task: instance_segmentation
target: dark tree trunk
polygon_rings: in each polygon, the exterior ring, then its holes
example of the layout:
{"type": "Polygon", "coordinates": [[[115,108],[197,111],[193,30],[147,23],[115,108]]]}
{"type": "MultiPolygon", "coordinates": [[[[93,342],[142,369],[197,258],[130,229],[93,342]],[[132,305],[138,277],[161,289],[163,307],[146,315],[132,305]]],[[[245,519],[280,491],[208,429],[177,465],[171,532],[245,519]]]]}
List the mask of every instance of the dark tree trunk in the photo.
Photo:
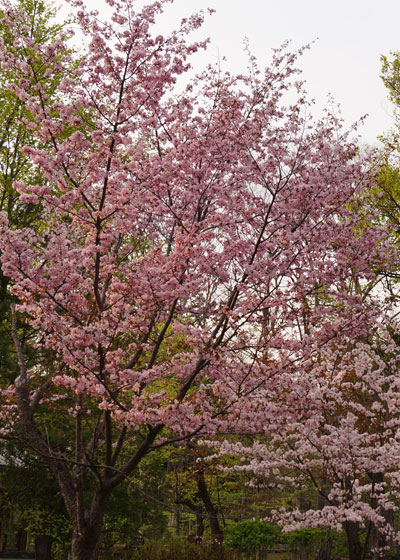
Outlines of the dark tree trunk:
{"type": "Polygon", "coordinates": [[[35,556],[36,560],[52,560],[52,540],[49,536],[45,535],[39,535],[35,537],[35,556]]]}
{"type": "Polygon", "coordinates": [[[214,543],[221,543],[223,540],[223,532],[219,524],[218,517],[218,513],[211,500],[211,498],[205,481],[203,469],[201,467],[197,472],[197,481],[198,493],[203,503],[209,519],[211,532],[211,538],[214,543]]]}
{"type": "Polygon", "coordinates": [[[203,516],[201,512],[197,513],[196,514],[196,524],[197,526],[196,535],[198,538],[199,543],[202,540],[204,532],[204,523],[203,516]]]}
{"type": "Polygon", "coordinates": [[[362,560],[363,552],[359,537],[359,527],[357,523],[349,521],[344,523],[344,527],[346,532],[349,552],[349,560],[362,560]]]}
{"type": "Polygon", "coordinates": [[[71,556],[70,560],[97,560],[97,548],[98,542],[100,535],[100,527],[95,529],[88,528],[85,532],[77,533],[73,531],[71,550],[71,556]]]}
{"type": "Polygon", "coordinates": [[[73,523],[73,528],[71,552],[71,560],[97,560],[97,549],[100,537],[104,517],[112,488],[103,488],[97,490],[92,499],[90,510],[85,510],[82,502],[73,523]]]}

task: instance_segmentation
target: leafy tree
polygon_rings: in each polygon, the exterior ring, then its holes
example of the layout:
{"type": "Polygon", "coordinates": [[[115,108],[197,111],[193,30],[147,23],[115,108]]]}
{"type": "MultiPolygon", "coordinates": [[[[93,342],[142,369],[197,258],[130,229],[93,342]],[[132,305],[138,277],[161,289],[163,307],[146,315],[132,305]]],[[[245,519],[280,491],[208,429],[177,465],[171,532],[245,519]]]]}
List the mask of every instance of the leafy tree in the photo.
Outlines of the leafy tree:
{"type": "MultiPolygon", "coordinates": [[[[37,147],[42,145],[32,128],[31,115],[24,100],[17,96],[18,79],[6,56],[2,58],[0,73],[0,120],[2,124],[0,138],[0,210],[6,212],[10,223],[22,227],[40,218],[40,206],[20,203],[18,193],[13,186],[14,182],[20,180],[39,184],[42,180],[40,171],[22,151],[23,146],[37,147]]],[[[17,29],[13,29],[2,19],[0,25],[0,39],[11,55],[22,63],[28,55],[26,48],[19,40],[19,35],[23,34],[45,49],[55,40],[63,34],[63,25],[53,22],[56,11],[41,0],[19,0],[12,6],[8,4],[3,5],[2,18],[7,10],[13,9],[17,29]]],[[[15,351],[10,334],[10,323],[9,310],[11,298],[7,290],[9,279],[0,272],[0,373],[3,383],[11,382],[16,373],[14,355],[15,351]]],[[[25,85],[29,92],[40,83],[46,97],[53,100],[59,76],[56,72],[50,79],[46,74],[48,70],[44,57],[38,56],[32,63],[35,78],[25,85]]],[[[29,340],[30,329],[25,329],[24,339],[29,340]]]]}
{"type": "MultiPolygon", "coordinates": [[[[21,180],[40,184],[42,180],[41,172],[23,152],[23,146],[38,147],[43,145],[34,132],[30,113],[24,100],[16,94],[15,89],[18,85],[18,80],[7,58],[2,58],[0,72],[0,118],[2,124],[0,138],[0,209],[6,212],[10,223],[22,227],[40,219],[41,207],[21,203],[17,192],[13,187],[14,181],[21,180]]],[[[44,464],[33,457],[25,457],[16,441],[11,439],[0,449],[3,459],[7,458],[8,464],[2,469],[9,511],[21,511],[21,519],[35,536],[37,560],[46,560],[51,557],[51,543],[59,539],[66,521],[57,493],[54,477],[49,476],[44,464]]],[[[64,34],[63,25],[53,21],[56,11],[41,0],[19,0],[12,5],[3,3],[1,14],[0,41],[21,64],[28,55],[26,48],[19,40],[19,33],[24,34],[45,49],[55,40],[64,34]],[[17,30],[9,26],[3,19],[10,8],[14,14],[17,30]]],[[[6,387],[14,380],[17,373],[15,350],[11,335],[10,304],[13,298],[8,291],[9,278],[0,271],[0,386],[6,387]]],[[[54,101],[54,95],[59,76],[56,72],[50,80],[46,75],[46,65],[43,58],[37,57],[32,63],[36,78],[26,85],[29,92],[40,83],[46,96],[54,101]]],[[[33,365],[36,360],[36,352],[29,343],[33,333],[32,328],[26,324],[20,328],[21,341],[29,364],[33,365]]]]}
{"type": "Polygon", "coordinates": [[[381,57],[382,67],[382,72],[381,76],[385,86],[388,90],[389,95],[389,99],[393,102],[396,107],[400,106],[400,52],[392,52],[389,59],[386,55],[381,57]]]}
{"type": "Polygon", "coordinates": [[[137,14],[129,1],[123,6],[115,4],[113,18],[104,24],[80,5],[76,17],[88,44],[79,66],[61,38],[44,47],[30,38],[25,21],[10,8],[4,20],[28,54],[22,61],[7,45],[1,45],[1,55],[12,70],[14,90],[27,108],[39,146],[23,148],[42,178],[39,183],[27,180],[14,183],[22,202],[41,208],[42,222],[20,227],[1,215],[2,272],[13,280],[11,292],[20,302],[13,314],[12,333],[18,357],[18,375],[12,387],[3,393],[3,433],[15,433],[46,461],[56,479],[72,526],[72,560],[93,560],[112,493],[139,469],[145,457],[157,448],[202,435],[209,436],[235,428],[239,419],[248,418],[246,431],[261,431],[260,415],[254,413],[253,396],[260,396],[260,410],[273,401],[275,391],[289,389],[321,344],[350,331],[360,337],[367,316],[361,294],[349,298],[345,289],[357,268],[359,281],[370,278],[383,250],[382,230],[371,225],[357,231],[358,218],[348,204],[369,182],[372,173],[333,115],[315,123],[306,119],[307,103],[294,66],[297,55],[277,50],[270,68],[261,73],[253,60],[252,75],[234,77],[209,67],[178,96],[173,92],[177,77],[189,69],[188,57],[206,43],[187,44],[186,35],[201,25],[203,15],[195,15],[168,37],[152,36],[149,29],[166,1],[154,2],[137,14]],[[40,360],[32,367],[24,354],[17,314],[35,330],[34,345],[40,360]],[[63,76],[56,89],[57,103],[50,101],[36,75],[36,60],[45,60],[45,77],[63,76]],[[299,90],[299,103],[286,108],[281,98],[291,86],[299,90]],[[300,333],[293,328],[298,316],[307,316],[307,325],[300,333]],[[306,298],[316,293],[322,302],[312,310],[306,298]]]}

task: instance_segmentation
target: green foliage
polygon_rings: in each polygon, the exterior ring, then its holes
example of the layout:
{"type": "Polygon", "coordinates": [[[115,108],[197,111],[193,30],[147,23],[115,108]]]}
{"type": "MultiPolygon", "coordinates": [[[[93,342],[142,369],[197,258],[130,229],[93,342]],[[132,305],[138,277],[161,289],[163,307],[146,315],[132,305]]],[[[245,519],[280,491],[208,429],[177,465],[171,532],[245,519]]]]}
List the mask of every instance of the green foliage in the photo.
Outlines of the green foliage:
{"type": "Polygon", "coordinates": [[[382,72],[381,76],[384,83],[389,92],[389,98],[395,105],[400,106],[400,52],[396,51],[391,53],[391,58],[384,56],[381,57],[382,67],[382,72]]]}
{"type": "Polygon", "coordinates": [[[308,547],[312,544],[318,543],[319,544],[326,540],[327,536],[327,532],[326,529],[306,527],[308,528],[297,529],[289,532],[285,534],[284,541],[293,549],[303,549],[308,547]]]}
{"type": "Polygon", "coordinates": [[[243,553],[248,556],[252,555],[263,547],[268,548],[278,543],[281,537],[281,532],[278,527],[266,522],[257,520],[247,520],[236,523],[227,528],[225,541],[226,545],[239,552],[243,553]]]}
{"type": "Polygon", "coordinates": [[[113,551],[117,545],[121,545],[131,548],[136,545],[140,541],[142,537],[156,538],[160,538],[167,529],[167,519],[162,508],[155,502],[151,500],[146,500],[142,494],[135,488],[131,488],[126,484],[120,486],[113,495],[107,509],[107,513],[104,520],[100,548],[103,553],[102,558],[113,558],[113,551]]]}
{"type": "MultiPolygon", "coordinates": [[[[333,541],[332,556],[334,558],[345,558],[348,554],[348,543],[347,536],[344,530],[337,532],[335,531],[331,533],[333,541]]],[[[360,540],[363,545],[365,541],[365,532],[360,534],[360,540]]]]}
{"type": "MultiPolygon", "coordinates": [[[[27,125],[31,120],[31,115],[25,105],[11,89],[4,85],[9,82],[14,83],[17,79],[13,70],[0,69],[0,120],[2,124],[0,135],[0,210],[6,211],[9,219],[12,224],[24,225],[38,218],[41,209],[28,204],[19,203],[17,193],[13,187],[13,182],[17,180],[40,183],[41,179],[37,166],[33,166],[28,156],[22,153],[21,149],[25,146],[38,146],[31,128],[27,125]]],[[[57,11],[42,0],[17,0],[16,7],[28,13],[30,34],[36,43],[45,45],[57,39],[62,33],[63,24],[53,23],[57,11]]],[[[53,72],[51,78],[44,76],[50,65],[45,60],[41,60],[34,52],[25,52],[23,47],[16,43],[8,27],[0,22],[0,37],[17,58],[26,59],[28,55],[35,77],[33,87],[39,82],[44,89],[44,93],[49,99],[54,98],[56,88],[61,76],[53,72]]]]}
{"type": "Polygon", "coordinates": [[[111,497],[107,507],[99,549],[101,550],[102,559],[114,558],[114,551],[117,546],[121,546],[130,550],[144,539],[161,539],[167,530],[167,517],[165,511],[164,501],[167,501],[166,472],[166,459],[169,453],[167,449],[162,449],[144,458],[138,469],[127,482],[117,487],[111,497]]]}
{"type": "Polygon", "coordinates": [[[11,512],[19,519],[19,523],[30,532],[32,537],[44,535],[50,538],[61,552],[66,552],[71,540],[71,525],[66,515],[63,501],[60,496],[55,478],[47,469],[42,461],[31,456],[27,457],[18,446],[11,443],[2,447],[2,457],[5,464],[1,470],[0,479],[5,489],[1,495],[1,505],[3,509],[11,512]]]}
{"type": "Polygon", "coordinates": [[[56,515],[58,514],[49,515],[49,511],[38,507],[31,507],[29,508],[23,508],[21,512],[21,519],[23,522],[24,528],[29,532],[32,537],[43,535],[50,537],[52,541],[65,548],[66,548],[71,539],[71,533],[72,527],[70,521],[63,515],[56,515]]]}
{"type": "Polygon", "coordinates": [[[328,534],[327,530],[320,528],[314,528],[309,527],[295,530],[289,532],[284,535],[284,542],[287,543],[291,551],[295,553],[295,555],[300,557],[309,558],[315,553],[328,538],[328,534]]]}
{"type": "Polygon", "coordinates": [[[395,239],[399,242],[400,224],[400,170],[396,162],[392,160],[388,156],[385,163],[381,167],[377,177],[376,183],[370,190],[372,202],[375,207],[379,209],[382,222],[388,224],[395,239]]]}
{"type": "MultiPolygon", "coordinates": [[[[0,211],[5,211],[11,225],[24,226],[40,219],[41,209],[30,204],[22,204],[19,200],[19,195],[12,185],[16,180],[40,185],[43,180],[37,166],[32,165],[30,158],[21,151],[24,146],[36,147],[38,145],[31,129],[28,125],[31,120],[31,116],[25,105],[12,90],[4,84],[8,82],[16,83],[16,76],[12,69],[0,68],[0,211]]],[[[56,10],[43,0],[16,0],[15,6],[28,14],[30,36],[38,43],[43,45],[55,41],[62,33],[63,25],[54,22],[56,10]]],[[[17,374],[15,354],[10,332],[9,306],[12,298],[7,291],[9,281],[0,271],[0,377],[2,385],[10,385],[17,374]]],[[[47,97],[54,100],[56,86],[62,76],[53,73],[52,78],[44,77],[49,64],[30,53],[29,60],[34,68],[36,82],[40,82],[47,97]]],[[[0,22],[0,38],[16,56],[25,59],[28,55],[16,42],[8,26],[0,22]]],[[[37,357],[29,345],[29,340],[32,334],[26,327],[20,334],[25,354],[30,365],[35,363],[37,357]]]]}
{"type": "Polygon", "coordinates": [[[297,560],[306,560],[315,557],[321,547],[329,540],[332,545],[331,558],[346,558],[348,555],[348,550],[346,533],[343,531],[333,531],[323,528],[317,528],[307,527],[288,532],[282,535],[281,542],[287,545],[297,560]]]}

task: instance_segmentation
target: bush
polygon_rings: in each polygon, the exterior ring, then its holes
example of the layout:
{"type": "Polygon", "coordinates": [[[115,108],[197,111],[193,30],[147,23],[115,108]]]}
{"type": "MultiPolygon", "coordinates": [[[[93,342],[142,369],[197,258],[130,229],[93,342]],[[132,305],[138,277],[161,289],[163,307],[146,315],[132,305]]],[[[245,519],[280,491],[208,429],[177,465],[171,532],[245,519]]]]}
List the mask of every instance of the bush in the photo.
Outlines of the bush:
{"type": "Polygon", "coordinates": [[[327,533],[326,529],[306,527],[308,528],[297,529],[289,532],[284,535],[284,541],[288,544],[290,548],[295,549],[305,549],[311,546],[319,546],[327,539],[327,533]]]}
{"type": "Polygon", "coordinates": [[[304,558],[305,559],[312,558],[322,545],[328,539],[328,534],[325,529],[308,527],[291,531],[285,534],[283,538],[284,542],[288,545],[291,551],[300,559],[304,558]]]}
{"type": "Polygon", "coordinates": [[[247,520],[228,527],[225,540],[226,545],[232,548],[236,551],[244,554],[250,556],[262,548],[267,548],[271,547],[279,542],[281,535],[280,529],[276,526],[263,521],[253,521],[247,520]]]}

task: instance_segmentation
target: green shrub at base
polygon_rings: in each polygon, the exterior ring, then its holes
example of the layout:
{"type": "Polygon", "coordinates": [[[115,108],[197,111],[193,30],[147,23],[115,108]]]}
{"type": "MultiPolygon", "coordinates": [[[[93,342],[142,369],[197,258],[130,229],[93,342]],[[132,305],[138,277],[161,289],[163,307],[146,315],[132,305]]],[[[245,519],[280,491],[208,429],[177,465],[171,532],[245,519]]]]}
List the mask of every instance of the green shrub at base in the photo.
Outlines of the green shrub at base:
{"type": "Polygon", "coordinates": [[[306,527],[308,528],[297,529],[289,532],[284,535],[284,542],[288,544],[292,548],[296,548],[305,549],[312,545],[320,545],[327,539],[327,533],[326,529],[306,527]]]}
{"type": "Polygon", "coordinates": [[[263,521],[249,520],[245,520],[237,523],[228,527],[226,531],[225,544],[236,551],[244,554],[250,556],[262,548],[270,548],[277,544],[281,539],[281,532],[278,527],[269,523],[263,521]]]}

